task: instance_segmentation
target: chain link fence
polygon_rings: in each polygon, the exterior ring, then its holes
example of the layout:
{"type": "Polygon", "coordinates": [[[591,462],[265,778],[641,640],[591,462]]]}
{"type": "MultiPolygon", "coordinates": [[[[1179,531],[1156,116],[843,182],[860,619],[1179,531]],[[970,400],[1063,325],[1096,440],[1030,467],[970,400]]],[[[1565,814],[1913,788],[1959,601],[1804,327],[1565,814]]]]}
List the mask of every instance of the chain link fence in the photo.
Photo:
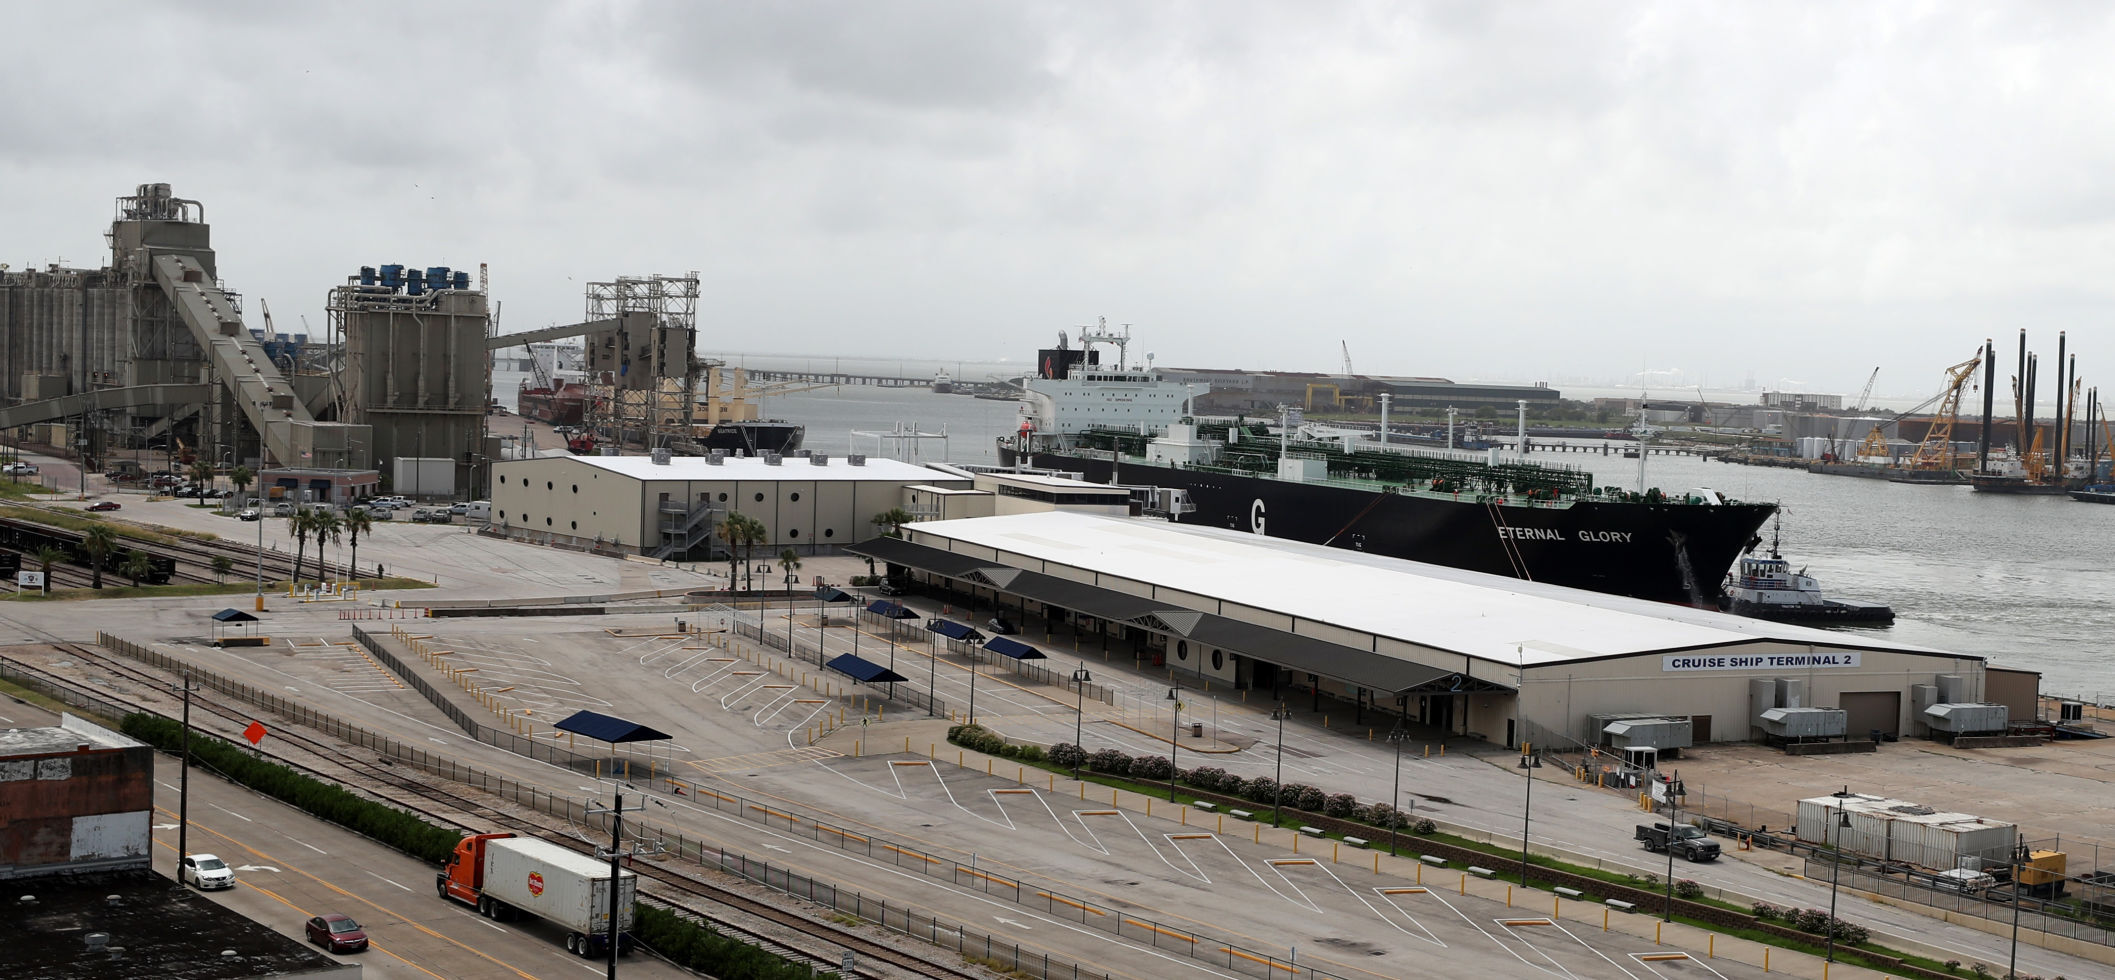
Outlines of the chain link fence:
{"type": "MultiPolygon", "coordinates": [[[[1806,876],[1813,881],[1827,882],[1840,873],[1840,886],[1996,922],[2010,923],[2016,914],[2010,885],[1967,890],[1911,873],[1884,873],[1868,865],[1846,860],[1839,866],[1824,857],[1809,856],[1804,863],[1806,876]]],[[[2064,897],[2053,899],[2038,897],[2023,889],[2016,904],[2021,928],[2100,945],[2115,945],[2115,932],[2111,932],[2109,917],[2096,916],[2079,900],[2084,890],[2100,896],[2107,889],[2065,878],[2064,897]]]]}

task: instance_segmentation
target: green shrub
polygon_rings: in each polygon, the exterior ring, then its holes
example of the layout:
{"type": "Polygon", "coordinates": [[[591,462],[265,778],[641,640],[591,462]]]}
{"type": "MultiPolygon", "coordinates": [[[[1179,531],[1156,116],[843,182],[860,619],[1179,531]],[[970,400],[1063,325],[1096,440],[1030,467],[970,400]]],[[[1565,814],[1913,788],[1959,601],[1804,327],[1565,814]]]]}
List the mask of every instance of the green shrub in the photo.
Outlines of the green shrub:
{"type": "Polygon", "coordinates": [[[658,908],[641,904],[637,906],[632,935],[636,940],[679,965],[725,980],[836,980],[840,975],[834,972],[823,973],[679,916],[658,908]]]}
{"type": "MultiPolygon", "coordinates": [[[[236,782],[280,800],[321,819],[338,824],[433,865],[444,865],[461,837],[460,831],[435,826],[406,812],[294,771],[289,767],[266,760],[232,744],[194,731],[189,744],[194,762],[222,774],[236,782]]],[[[183,730],[179,722],[144,714],[127,715],[121,726],[123,733],[166,751],[176,752],[182,748],[183,730]]]]}

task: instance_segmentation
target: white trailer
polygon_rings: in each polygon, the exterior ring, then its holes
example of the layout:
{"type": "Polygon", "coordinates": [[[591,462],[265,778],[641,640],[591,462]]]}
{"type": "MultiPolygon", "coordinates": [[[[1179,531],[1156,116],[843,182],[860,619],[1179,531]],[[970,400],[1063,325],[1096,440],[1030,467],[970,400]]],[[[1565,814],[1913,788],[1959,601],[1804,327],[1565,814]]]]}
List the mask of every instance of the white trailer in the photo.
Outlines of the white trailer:
{"type": "MultiPolygon", "coordinates": [[[[587,957],[605,954],[610,925],[610,865],[606,862],[547,841],[497,834],[466,837],[457,846],[446,869],[437,875],[438,894],[472,906],[487,917],[501,920],[529,916],[552,922],[568,930],[566,949],[587,957]]],[[[620,954],[628,952],[636,891],[636,873],[621,870],[616,889],[620,954]]]]}

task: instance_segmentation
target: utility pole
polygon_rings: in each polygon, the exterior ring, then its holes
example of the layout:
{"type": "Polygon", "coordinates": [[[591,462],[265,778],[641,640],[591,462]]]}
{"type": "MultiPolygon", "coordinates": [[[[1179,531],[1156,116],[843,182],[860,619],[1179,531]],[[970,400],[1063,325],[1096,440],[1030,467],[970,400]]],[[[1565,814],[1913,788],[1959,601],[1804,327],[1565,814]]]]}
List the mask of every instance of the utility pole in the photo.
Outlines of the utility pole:
{"type": "Polygon", "coordinates": [[[179,792],[179,840],[177,854],[179,884],[182,876],[182,862],[188,854],[187,845],[188,819],[188,775],[191,759],[189,750],[191,729],[189,718],[193,687],[189,672],[184,672],[182,679],[183,706],[182,717],[182,747],[179,792]]]}
{"type": "MultiPolygon", "coordinates": [[[[620,905],[621,877],[620,859],[638,854],[637,848],[628,853],[622,850],[622,817],[625,812],[636,812],[645,808],[643,802],[627,809],[624,805],[622,792],[617,792],[612,807],[602,808],[590,802],[586,812],[591,816],[606,813],[612,815],[611,844],[605,855],[609,862],[608,920],[606,937],[607,955],[606,979],[611,980],[616,978],[621,935],[619,926],[623,912],[620,905]]],[[[653,853],[659,853],[658,845],[653,853]]]]}

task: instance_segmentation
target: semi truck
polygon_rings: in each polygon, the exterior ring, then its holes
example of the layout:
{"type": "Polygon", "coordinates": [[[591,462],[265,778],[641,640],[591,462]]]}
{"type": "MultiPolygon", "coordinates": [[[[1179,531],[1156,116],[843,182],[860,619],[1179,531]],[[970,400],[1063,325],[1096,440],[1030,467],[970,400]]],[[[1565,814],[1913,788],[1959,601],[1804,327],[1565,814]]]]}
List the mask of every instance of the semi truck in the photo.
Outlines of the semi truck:
{"type": "MultiPolygon", "coordinates": [[[[606,955],[610,923],[611,869],[608,863],[547,841],[499,833],[467,836],[458,843],[445,869],[435,876],[439,897],[469,905],[488,918],[507,921],[531,916],[566,928],[566,950],[588,958],[606,955]]],[[[616,892],[620,956],[630,951],[636,883],[634,872],[620,871],[616,892]]]]}
{"type": "Polygon", "coordinates": [[[1720,846],[1700,828],[1684,824],[1674,826],[1671,831],[1667,823],[1637,824],[1633,835],[1647,851],[1658,853],[1671,850],[1675,854],[1693,862],[1708,862],[1720,857],[1720,846]]]}

